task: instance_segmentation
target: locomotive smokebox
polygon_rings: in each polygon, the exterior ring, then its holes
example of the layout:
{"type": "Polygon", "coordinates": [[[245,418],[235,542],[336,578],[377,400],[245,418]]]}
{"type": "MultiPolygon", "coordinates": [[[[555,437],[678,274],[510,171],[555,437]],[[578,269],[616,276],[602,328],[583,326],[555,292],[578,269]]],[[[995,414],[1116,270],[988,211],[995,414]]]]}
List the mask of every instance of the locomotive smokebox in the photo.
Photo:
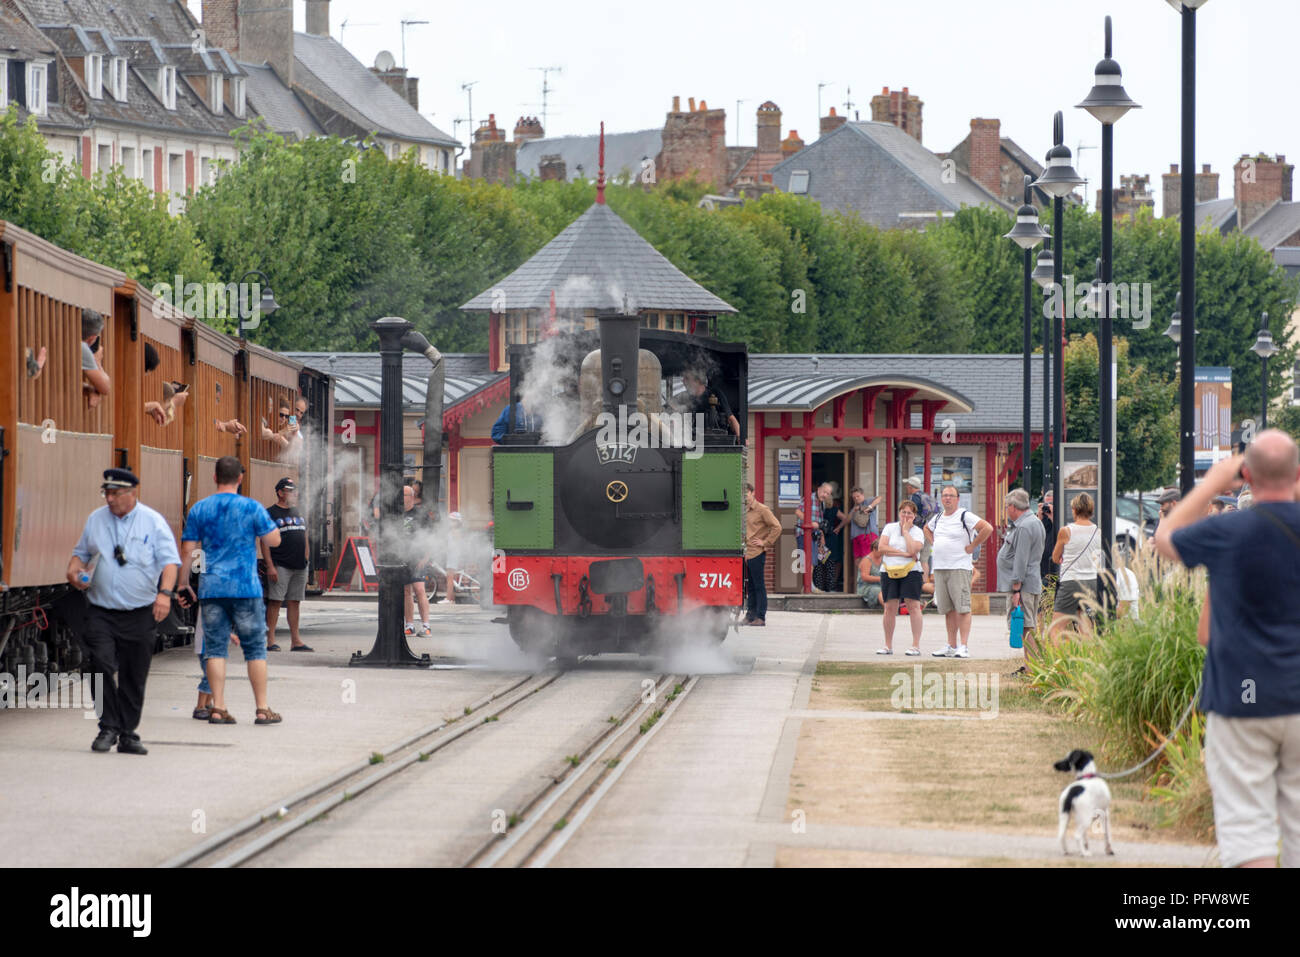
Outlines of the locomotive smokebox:
{"type": "Polygon", "coordinates": [[[625,310],[599,310],[596,316],[599,329],[603,411],[617,415],[620,404],[629,406],[629,413],[637,409],[640,318],[636,313],[625,310]]]}

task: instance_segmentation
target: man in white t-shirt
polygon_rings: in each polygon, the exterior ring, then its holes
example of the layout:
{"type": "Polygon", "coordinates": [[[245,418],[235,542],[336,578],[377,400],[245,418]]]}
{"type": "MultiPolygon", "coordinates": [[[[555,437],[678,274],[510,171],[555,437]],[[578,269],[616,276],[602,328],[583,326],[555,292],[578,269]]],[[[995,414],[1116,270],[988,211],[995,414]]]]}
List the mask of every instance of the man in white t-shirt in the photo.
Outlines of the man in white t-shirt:
{"type": "Polygon", "coordinates": [[[1139,598],[1139,585],[1137,576],[1133,570],[1120,563],[1116,570],[1117,615],[1122,617],[1126,614],[1134,620],[1139,620],[1138,602],[1139,598]]]}
{"type": "Polygon", "coordinates": [[[972,555],[992,534],[992,526],[968,510],[959,507],[959,492],[950,484],[941,490],[942,512],[931,518],[924,528],[926,539],[933,544],[932,562],[937,610],[945,615],[948,642],[933,654],[937,657],[969,657],[968,644],[971,627],[971,582],[974,565],[972,555]]]}

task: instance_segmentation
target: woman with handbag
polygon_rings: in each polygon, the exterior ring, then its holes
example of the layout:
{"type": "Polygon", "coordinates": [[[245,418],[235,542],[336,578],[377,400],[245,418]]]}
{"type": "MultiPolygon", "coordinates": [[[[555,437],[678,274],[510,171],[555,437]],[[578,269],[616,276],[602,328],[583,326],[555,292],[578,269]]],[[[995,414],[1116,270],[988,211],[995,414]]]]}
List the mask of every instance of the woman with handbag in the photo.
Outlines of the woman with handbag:
{"type": "Polygon", "coordinates": [[[1098,528],[1091,520],[1094,510],[1093,499],[1086,493],[1080,493],[1070,502],[1074,520],[1060,529],[1051,559],[1061,568],[1053,606],[1053,621],[1048,633],[1057,631],[1063,623],[1071,623],[1077,632],[1086,635],[1090,632],[1088,614],[1089,604],[1097,601],[1098,568],[1102,565],[1102,554],[1098,528]]]}
{"type": "Polygon", "coordinates": [[[885,525],[876,547],[883,559],[882,568],[883,572],[881,598],[884,605],[884,647],[877,650],[877,654],[893,655],[892,640],[900,600],[904,602],[910,618],[913,644],[905,653],[909,656],[919,656],[923,623],[921,615],[921,599],[923,579],[919,563],[925,540],[921,528],[916,525],[917,507],[910,499],[905,499],[898,504],[899,521],[885,525]]]}

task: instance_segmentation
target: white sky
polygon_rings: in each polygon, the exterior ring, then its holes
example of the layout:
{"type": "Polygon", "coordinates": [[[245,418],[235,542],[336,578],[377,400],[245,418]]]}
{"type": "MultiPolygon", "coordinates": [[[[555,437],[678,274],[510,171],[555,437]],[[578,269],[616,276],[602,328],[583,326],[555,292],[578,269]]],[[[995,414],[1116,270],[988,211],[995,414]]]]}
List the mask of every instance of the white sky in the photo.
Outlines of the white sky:
{"type": "MultiPolygon", "coordinates": [[[[468,143],[467,98],[460,84],[472,81],[475,124],[493,112],[509,134],[520,114],[541,115],[542,66],[560,66],[550,77],[548,135],[595,133],[602,119],[612,132],[661,127],[674,94],[727,109],[727,144],[754,145],[754,109],[769,98],[783,108],[782,136],[795,127],[807,143],[817,137],[818,82],[830,84],[822,90],[822,113],[833,103],[842,114],[847,86],[864,120],[873,94],[906,86],[923,100],[923,145],[945,152],[967,135],[971,117],[999,118],[1003,132],[1040,160],[1050,146],[1052,112],[1065,110],[1065,136],[1093,200],[1100,176],[1099,150],[1076,147],[1100,145],[1100,124],[1075,106],[1092,87],[1093,67],[1103,54],[1103,17],[1114,16],[1114,51],[1129,95],[1143,106],[1115,125],[1115,174],[1149,174],[1160,211],[1160,174],[1180,159],[1181,30],[1178,16],[1164,0],[817,0],[809,2],[643,0],[582,4],[503,0],[490,5],[424,0],[332,0],[330,29],[352,53],[369,66],[382,48],[402,59],[402,18],[432,21],[406,30],[406,62],[420,82],[421,109],[438,127],[468,143]],[[735,127],[737,98],[743,122],[735,127]]],[[[1232,165],[1242,153],[1280,153],[1300,165],[1300,82],[1297,77],[1300,0],[1212,0],[1197,13],[1198,50],[1197,166],[1208,161],[1220,176],[1220,197],[1232,195],[1232,165]]],[[[303,29],[305,3],[295,0],[297,26],[303,29]]],[[[197,16],[201,0],[187,0],[197,16]]]]}

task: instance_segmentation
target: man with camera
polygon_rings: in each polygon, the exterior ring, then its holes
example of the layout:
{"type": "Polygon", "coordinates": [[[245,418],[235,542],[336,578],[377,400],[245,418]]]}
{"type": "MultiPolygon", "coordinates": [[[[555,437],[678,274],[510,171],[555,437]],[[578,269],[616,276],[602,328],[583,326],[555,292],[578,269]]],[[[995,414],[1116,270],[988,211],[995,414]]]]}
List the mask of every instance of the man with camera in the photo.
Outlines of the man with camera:
{"type": "MultiPolygon", "coordinates": [[[[1044,529],[1045,542],[1054,542],[1056,531],[1054,521],[1054,500],[1053,491],[1047,490],[1044,494],[1038,510],[1038,517],[1044,529]]],[[[1059,573],[1059,566],[1053,561],[1051,548],[1045,547],[1040,563],[1040,577],[1045,583],[1050,576],[1059,573]]]]}
{"type": "Polygon", "coordinates": [[[1160,523],[1154,539],[1159,555],[1193,568],[1204,564],[1209,573],[1208,628],[1200,707],[1206,714],[1205,765],[1213,799],[1217,841],[1223,866],[1271,867],[1276,865],[1280,838],[1282,867],[1300,867],[1300,657],[1300,617],[1289,597],[1300,591],[1300,502],[1300,451],[1287,433],[1272,428],[1261,432],[1242,454],[1217,462],[1160,523]],[[1206,510],[1215,497],[1232,488],[1241,476],[1253,486],[1254,507],[1206,520],[1206,510]]]}
{"type": "Polygon", "coordinates": [[[176,542],[166,519],[156,511],[138,502],[138,479],[130,470],[114,468],[104,471],[101,492],[107,503],[90,514],[65,572],[71,586],[87,594],[89,606],[83,642],[89,654],[93,688],[98,690],[99,733],[91,746],[95,752],[107,752],[116,743],[120,753],[147,755],[136,731],[141,718],[146,683],[154,648],[155,625],[169,615],[180,564],[176,542]]]}

